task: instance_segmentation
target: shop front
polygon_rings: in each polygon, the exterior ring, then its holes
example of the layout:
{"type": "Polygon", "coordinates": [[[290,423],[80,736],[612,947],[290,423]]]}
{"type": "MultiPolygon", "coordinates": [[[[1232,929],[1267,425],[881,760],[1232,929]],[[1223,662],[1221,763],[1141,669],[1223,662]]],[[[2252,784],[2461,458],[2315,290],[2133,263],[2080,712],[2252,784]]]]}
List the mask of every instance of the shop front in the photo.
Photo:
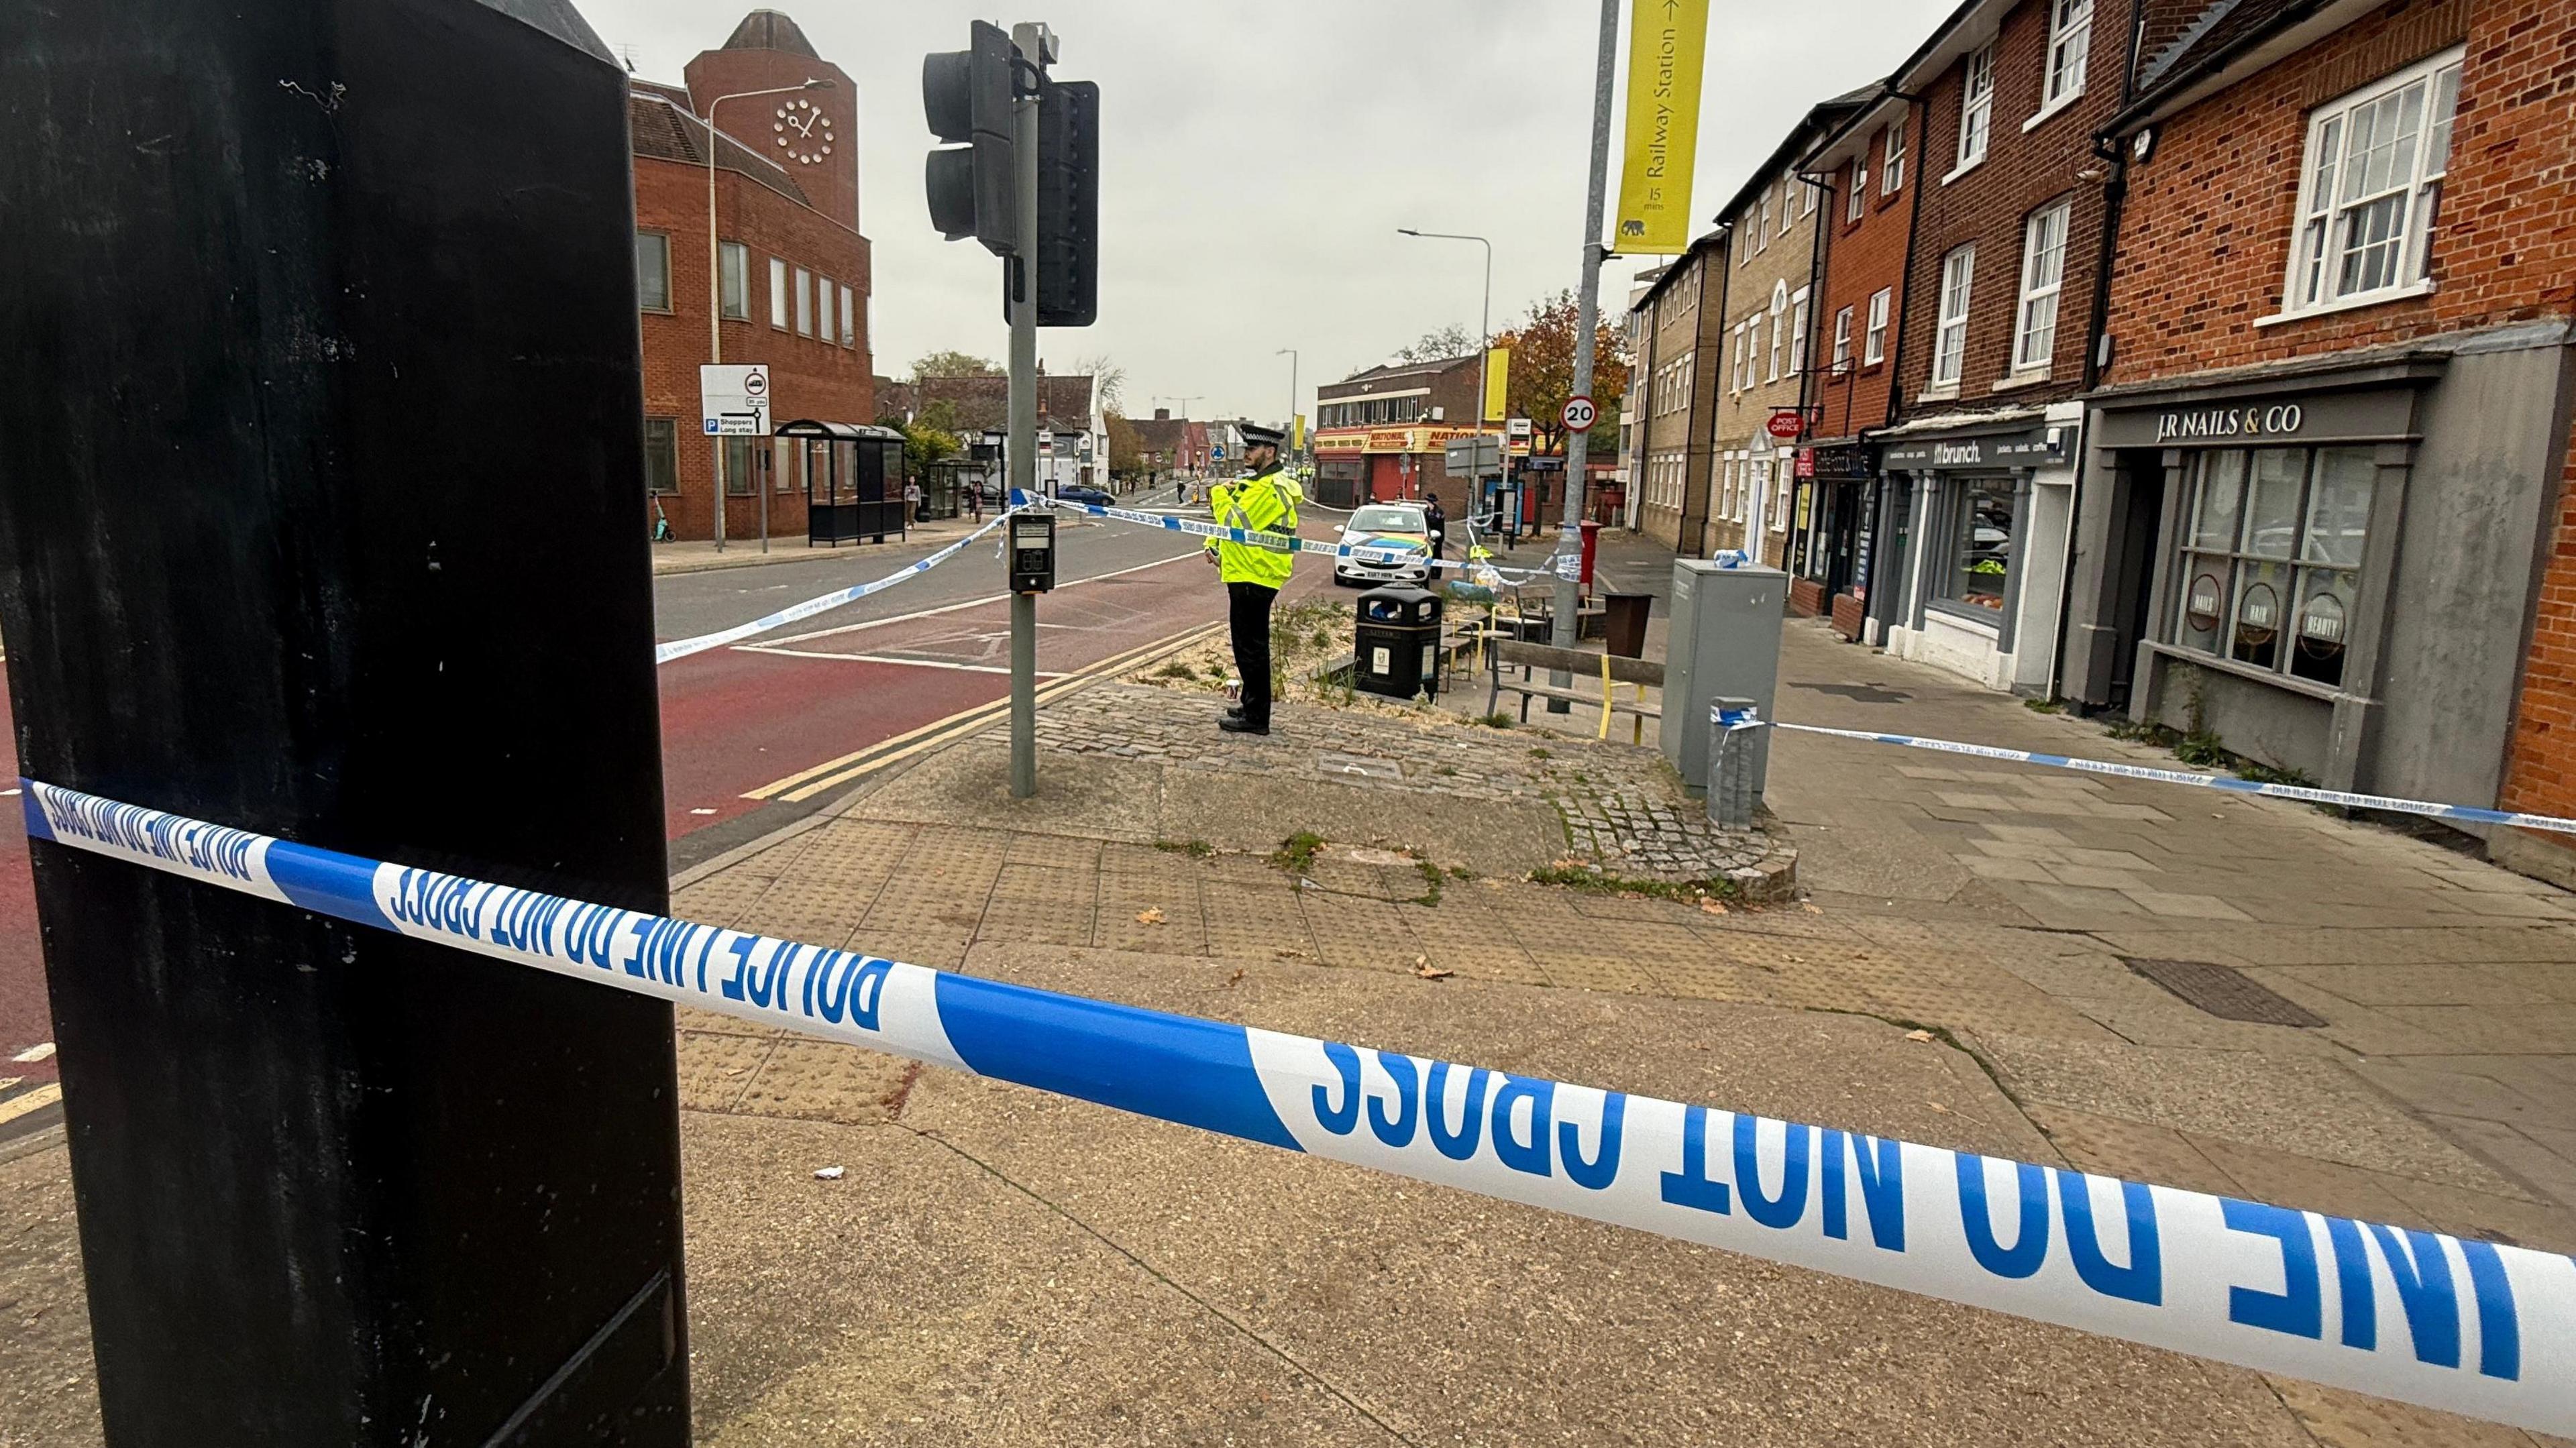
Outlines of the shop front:
{"type": "Polygon", "coordinates": [[[2073,701],[2209,737],[2231,752],[2333,787],[2487,805],[2497,796],[2556,473],[2552,444],[2564,436],[2562,348],[2535,347],[2328,359],[2188,385],[2143,385],[2095,393],[2064,688],[2073,701]]]}
{"type": "Polygon", "coordinates": [[[1875,535],[1887,541],[1864,571],[1867,631],[1893,654],[1948,669],[1997,690],[2040,694],[2049,684],[2073,488],[2079,406],[2071,404],[1996,418],[1932,420],[1882,433],[1875,535]]]}
{"type": "Polygon", "coordinates": [[[1792,611],[1809,616],[1830,614],[1837,631],[1847,639],[1859,639],[1866,591],[1863,581],[1870,535],[1869,502],[1876,476],[1875,448],[1859,443],[1828,443],[1800,449],[1794,463],[1797,478],[1787,556],[1792,611]]]}
{"type": "MultiPolygon", "coordinates": [[[[1347,508],[1370,502],[1414,500],[1437,494],[1450,514],[1458,516],[1465,501],[1465,484],[1446,476],[1446,448],[1449,441],[1476,436],[1476,429],[1444,426],[1318,429],[1312,443],[1317,469],[1315,500],[1328,507],[1347,508]]],[[[1527,440],[1513,440],[1508,445],[1510,457],[1526,457],[1530,449],[1527,440]]],[[[1500,432],[1489,424],[1488,434],[1500,438],[1500,432]]]]}

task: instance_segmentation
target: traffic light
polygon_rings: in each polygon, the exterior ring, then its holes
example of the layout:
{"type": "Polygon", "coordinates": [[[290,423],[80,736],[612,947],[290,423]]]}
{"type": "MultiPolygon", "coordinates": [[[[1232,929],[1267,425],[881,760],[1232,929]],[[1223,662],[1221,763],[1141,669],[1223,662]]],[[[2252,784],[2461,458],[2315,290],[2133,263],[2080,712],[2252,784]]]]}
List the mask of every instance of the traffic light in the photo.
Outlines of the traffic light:
{"type": "Polygon", "coordinates": [[[1037,324],[1049,327],[1087,327],[1096,320],[1097,294],[1099,167],[1099,89],[1096,83],[1044,81],[1039,115],[1037,324]]]}
{"type": "Polygon", "coordinates": [[[949,146],[929,152],[926,170],[927,199],[933,224],[951,241],[972,235],[996,255],[1007,256],[1015,251],[1017,227],[1013,132],[1013,70],[1019,56],[1008,34],[988,22],[973,22],[969,50],[926,55],[923,70],[923,99],[930,130],[949,146]]]}

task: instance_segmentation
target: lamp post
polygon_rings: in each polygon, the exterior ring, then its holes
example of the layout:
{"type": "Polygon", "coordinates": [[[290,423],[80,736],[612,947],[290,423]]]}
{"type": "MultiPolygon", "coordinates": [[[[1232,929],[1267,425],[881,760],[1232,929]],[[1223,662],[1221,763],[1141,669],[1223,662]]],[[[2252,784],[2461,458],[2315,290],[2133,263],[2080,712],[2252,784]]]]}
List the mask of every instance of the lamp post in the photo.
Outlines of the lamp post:
{"type": "MultiPolygon", "coordinates": [[[[836,88],[836,83],[827,78],[810,78],[800,85],[726,94],[712,99],[704,118],[709,133],[707,149],[707,208],[709,217],[710,363],[721,366],[721,266],[716,183],[721,134],[716,125],[716,109],[725,101],[836,88]]],[[[726,440],[720,435],[711,439],[713,482],[713,534],[717,552],[724,550],[727,500],[725,470],[726,440]]],[[[763,551],[767,550],[766,512],[769,499],[762,497],[763,551]]],[[[749,275],[746,269],[745,290],[747,308],[749,275]]]]}
{"type": "MultiPolygon", "coordinates": [[[[1483,301],[1480,313],[1479,352],[1479,377],[1475,409],[1479,442],[1486,434],[1488,368],[1491,348],[1490,317],[1492,246],[1489,239],[1477,235],[1428,232],[1410,228],[1398,228],[1399,234],[1420,239],[1445,239],[1475,242],[1484,247],[1485,255],[1483,301]]],[[[1497,462],[1498,470],[1502,468],[1504,445],[1498,443],[1497,462]]],[[[1469,498],[1462,507],[1463,514],[1475,500],[1469,498]]]]}
{"type": "Polygon", "coordinates": [[[1277,350],[1273,355],[1288,355],[1291,359],[1291,386],[1290,409],[1283,421],[1293,433],[1295,427],[1299,398],[1298,375],[1299,353],[1296,348],[1283,348],[1277,350]]]}

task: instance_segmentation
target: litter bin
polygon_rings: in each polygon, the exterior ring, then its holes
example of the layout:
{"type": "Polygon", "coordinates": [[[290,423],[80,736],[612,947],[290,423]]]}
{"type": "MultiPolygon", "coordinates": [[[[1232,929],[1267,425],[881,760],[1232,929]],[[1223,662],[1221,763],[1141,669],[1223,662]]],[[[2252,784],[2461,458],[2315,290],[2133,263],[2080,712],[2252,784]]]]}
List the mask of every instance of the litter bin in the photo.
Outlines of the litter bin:
{"type": "Polygon", "coordinates": [[[1642,658],[1652,599],[1652,594],[1605,592],[1602,596],[1606,612],[1605,627],[1606,651],[1611,655],[1629,658],[1642,658]]]}
{"type": "Polygon", "coordinates": [[[1443,601],[1438,595],[1406,584],[1368,590],[1358,597],[1355,627],[1355,687],[1398,700],[1438,692],[1438,654],[1442,629],[1443,601]]]}

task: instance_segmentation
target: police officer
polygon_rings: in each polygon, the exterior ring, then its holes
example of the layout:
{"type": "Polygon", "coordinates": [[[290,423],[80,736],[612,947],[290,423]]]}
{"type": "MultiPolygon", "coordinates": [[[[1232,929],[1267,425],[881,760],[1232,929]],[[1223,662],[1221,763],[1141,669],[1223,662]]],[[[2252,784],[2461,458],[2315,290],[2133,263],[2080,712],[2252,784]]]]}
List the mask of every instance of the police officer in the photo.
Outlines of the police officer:
{"type": "MultiPolygon", "coordinates": [[[[1292,550],[1211,538],[1205,549],[1227,588],[1232,649],[1241,685],[1241,702],[1220,720],[1220,728],[1229,733],[1268,735],[1272,707],[1271,684],[1270,614],[1279,590],[1288,582],[1295,554],[1292,550]]],[[[1280,431],[1247,423],[1241,425],[1249,474],[1232,482],[1215,485],[1209,493],[1216,523],[1224,527],[1294,536],[1298,526],[1297,504],[1301,499],[1295,483],[1279,469],[1280,431]]]]}

